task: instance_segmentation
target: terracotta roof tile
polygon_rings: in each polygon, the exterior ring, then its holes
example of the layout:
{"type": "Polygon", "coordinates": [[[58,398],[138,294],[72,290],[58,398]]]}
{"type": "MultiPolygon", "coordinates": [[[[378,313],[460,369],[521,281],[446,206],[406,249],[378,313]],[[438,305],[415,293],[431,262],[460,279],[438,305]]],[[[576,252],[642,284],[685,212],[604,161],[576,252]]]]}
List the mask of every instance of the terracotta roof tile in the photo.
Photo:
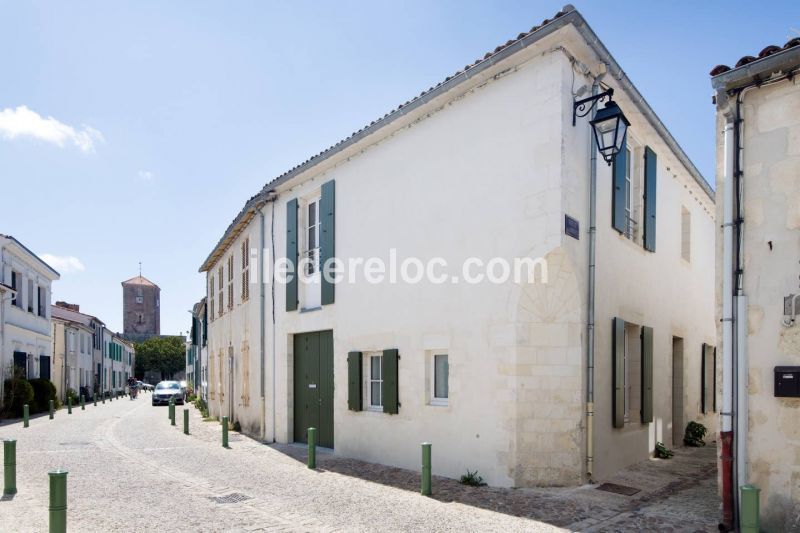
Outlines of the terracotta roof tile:
{"type": "MultiPolygon", "coordinates": [[[[733,68],[738,68],[753,62],[767,57],[771,55],[800,45],[800,37],[795,37],[786,42],[782,47],[775,45],[770,45],[762,49],[759,53],[757,57],[749,55],[744,56],[739,59],[733,68]]],[[[725,64],[721,64],[714,67],[709,74],[713,77],[731,70],[733,69],[725,64]]]]}

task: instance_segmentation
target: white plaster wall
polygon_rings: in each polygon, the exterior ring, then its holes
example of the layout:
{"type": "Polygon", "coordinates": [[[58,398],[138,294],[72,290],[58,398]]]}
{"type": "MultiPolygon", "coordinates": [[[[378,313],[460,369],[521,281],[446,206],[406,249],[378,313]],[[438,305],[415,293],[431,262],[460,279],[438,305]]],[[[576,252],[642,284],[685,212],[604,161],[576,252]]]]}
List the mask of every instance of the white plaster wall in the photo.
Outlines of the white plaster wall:
{"type": "MultiPolygon", "coordinates": [[[[800,526],[800,399],[774,397],[774,366],[800,366],[800,325],[783,327],[783,296],[798,293],[800,249],[798,234],[800,225],[800,82],[792,81],[746,91],[743,99],[744,243],[744,269],[745,293],[748,298],[748,335],[747,346],[749,365],[748,480],[761,489],[761,527],[767,531],[790,531],[800,526]]],[[[724,154],[721,134],[717,143],[717,167],[721,171],[724,154]]],[[[718,112],[718,132],[724,128],[724,116],[718,112]]],[[[729,185],[720,179],[719,190],[729,185]]],[[[722,218],[722,205],[719,201],[718,213],[722,218]]]]}

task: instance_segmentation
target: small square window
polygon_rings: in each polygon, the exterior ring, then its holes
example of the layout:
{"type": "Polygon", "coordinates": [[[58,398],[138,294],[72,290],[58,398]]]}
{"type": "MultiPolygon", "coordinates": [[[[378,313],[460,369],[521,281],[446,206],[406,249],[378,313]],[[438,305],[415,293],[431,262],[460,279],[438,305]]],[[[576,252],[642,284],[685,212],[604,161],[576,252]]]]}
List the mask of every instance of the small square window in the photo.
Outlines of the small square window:
{"type": "Polygon", "coordinates": [[[368,405],[370,409],[382,411],[383,406],[382,397],[383,388],[382,365],[383,359],[382,355],[369,356],[368,390],[368,405]]]}
{"type": "Polygon", "coordinates": [[[447,354],[440,353],[432,355],[431,360],[432,367],[431,378],[431,405],[447,405],[449,397],[449,363],[447,354]]]}

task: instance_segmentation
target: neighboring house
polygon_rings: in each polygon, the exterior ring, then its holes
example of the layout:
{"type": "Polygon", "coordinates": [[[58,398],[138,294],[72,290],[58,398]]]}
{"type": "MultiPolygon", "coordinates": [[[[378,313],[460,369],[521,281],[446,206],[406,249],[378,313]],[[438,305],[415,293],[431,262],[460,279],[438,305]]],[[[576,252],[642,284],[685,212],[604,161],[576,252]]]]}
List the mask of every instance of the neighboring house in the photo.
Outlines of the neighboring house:
{"type": "Polygon", "coordinates": [[[755,57],[743,57],[732,69],[722,64],[711,71],[717,109],[717,215],[719,223],[717,243],[717,314],[722,360],[722,427],[720,471],[728,526],[737,518],[739,488],[749,483],[760,488],[761,528],[765,531],[797,531],[800,527],[800,345],[800,288],[797,281],[800,274],[800,73],[800,38],[791,39],[784,47],[768,46],[755,57]]]}
{"type": "Polygon", "coordinates": [[[104,362],[102,370],[103,376],[102,385],[104,393],[115,392],[123,392],[126,386],[128,378],[133,375],[133,367],[135,363],[135,351],[133,345],[118,334],[112,332],[106,328],[103,332],[104,354],[104,362]]]}
{"type": "MultiPolygon", "coordinates": [[[[679,447],[687,421],[698,420],[716,432],[714,368],[714,199],[712,190],[579,13],[569,5],[554,18],[522,34],[344,140],[268,183],[238,214],[199,270],[207,274],[209,407],[213,416],[228,415],[249,433],[267,441],[306,442],[308,426],[318,427],[318,443],[343,456],[418,469],[421,441],[433,442],[434,473],[454,477],[476,468],[489,484],[505,486],[574,485],[651,457],[657,441],[679,447]],[[365,263],[353,282],[328,283],[319,273],[331,259],[383,258],[391,266],[393,253],[401,268],[408,258],[447,260],[435,270],[454,276],[444,281],[367,283],[365,263]],[[609,88],[630,123],[626,142],[611,167],[595,151],[588,117],[573,122],[573,101],[591,93],[593,84],[599,92],[609,88]],[[527,259],[536,264],[536,283],[497,282],[490,268],[479,284],[460,276],[472,257],[490,267],[495,259],[527,259]],[[304,259],[302,275],[313,283],[279,283],[274,277],[283,257],[293,265],[304,259]]],[[[471,280],[481,268],[472,261],[471,280]]]]}
{"type": "Polygon", "coordinates": [[[193,305],[192,314],[192,325],[190,331],[190,335],[187,341],[186,362],[186,381],[190,383],[196,394],[200,396],[205,400],[206,379],[205,372],[206,372],[205,361],[207,357],[207,325],[205,319],[205,298],[193,305]]]}
{"type": "Polygon", "coordinates": [[[18,368],[28,379],[39,378],[52,379],[52,366],[51,355],[52,351],[50,303],[52,282],[59,279],[61,275],[11,235],[0,234],[0,284],[8,288],[4,290],[0,304],[3,308],[0,314],[3,343],[0,347],[0,367],[3,379],[0,379],[0,402],[3,396],[3,381],[10,376],[14,367],[18,368]]]}
{"type": "Polygon", "coordinates": [[[104,323],[94,316],[80,312],[80,305],[59,301],[50,308],[53,319],[53,352],[55,373],[58,377],[54,382],[59,393],[59,397],[63,397],[65,390],[71,388],[78,394],[81,387],[87,387],[91,393],[99,392],[99,377],[102,371],[102,335],[104,323]],[[75,335],[74,344],[70,344],[70,335],[75,335]],[[68,371],[63,370],[66,362],[68,371]]]}

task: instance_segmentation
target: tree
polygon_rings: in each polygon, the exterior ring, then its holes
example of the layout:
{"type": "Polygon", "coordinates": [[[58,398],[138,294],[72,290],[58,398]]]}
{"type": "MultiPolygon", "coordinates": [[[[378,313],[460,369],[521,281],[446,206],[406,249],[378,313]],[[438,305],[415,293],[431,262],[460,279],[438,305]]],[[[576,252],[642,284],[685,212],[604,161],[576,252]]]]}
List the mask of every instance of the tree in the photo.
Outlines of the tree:
{"type": "Polygon", "coordinates": [[[177,336],[166,336],[164,337],[152,337],[143,342],[135,343],[135,367],[134,374],[140,379],[144,377],[145,372],[150,371],[158,372],[162,379],[170,379],[175,372],[185,369],[185,347],[184,338],[177,336]]]}

